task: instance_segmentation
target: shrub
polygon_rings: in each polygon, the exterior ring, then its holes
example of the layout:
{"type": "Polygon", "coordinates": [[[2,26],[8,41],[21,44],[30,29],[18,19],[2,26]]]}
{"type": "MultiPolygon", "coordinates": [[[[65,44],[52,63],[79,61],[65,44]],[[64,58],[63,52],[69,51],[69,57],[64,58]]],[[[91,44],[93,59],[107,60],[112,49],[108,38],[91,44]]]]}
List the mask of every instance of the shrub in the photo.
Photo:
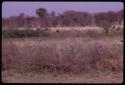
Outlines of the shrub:
{"type": "Polygon", "coordinates": [[[103,21],[100,21],[96,23],[97,25],[98,26],[104,28],[104,31],[107,33],[105,34],[109,34],[110,26],[111,28],[111,23],[105,20],[101,20],[103,21]]]}
{"type": "Polygon", "coordinates": [[[39,36],[40,32],[39,31],[29,30],[3,30],[2,32],[2,36],[6,38],[17,38],[28,37],[39,36]]]}

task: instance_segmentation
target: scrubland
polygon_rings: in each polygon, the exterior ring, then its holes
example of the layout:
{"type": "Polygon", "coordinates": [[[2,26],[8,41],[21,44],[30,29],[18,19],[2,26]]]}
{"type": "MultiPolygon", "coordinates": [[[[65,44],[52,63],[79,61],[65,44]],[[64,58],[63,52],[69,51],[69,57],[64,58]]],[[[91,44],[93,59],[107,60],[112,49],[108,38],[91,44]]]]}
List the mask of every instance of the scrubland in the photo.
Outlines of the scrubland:
{"type": "Polygon", "coordinates": [[[123,42],[120,40],[123,40],[123,30],[117,31],[113,31],[108,35],[104,33],[102,29],[98,31],[99,30],[96,30],[90,29],[86,31],[76,30],[63,30],[57,29],[60,31],[58,32],[54,31],[48,30],[39,32],[39,36],[25,37],[19,37],[21,38],[15,37],[7,38],[3,37],[2,40],[2,81],[6,83],[12,82],[23,83],[27,82],[30,83],[122,83],[123,79],[123,42]]]}

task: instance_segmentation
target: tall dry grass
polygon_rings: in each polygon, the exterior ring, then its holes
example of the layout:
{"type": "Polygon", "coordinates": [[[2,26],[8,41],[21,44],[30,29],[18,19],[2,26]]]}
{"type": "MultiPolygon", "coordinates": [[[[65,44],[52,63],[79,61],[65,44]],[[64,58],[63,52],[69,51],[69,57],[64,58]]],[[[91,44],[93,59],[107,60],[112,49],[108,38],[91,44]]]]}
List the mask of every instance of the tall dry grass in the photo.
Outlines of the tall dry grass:
{"type": "Polygon", "coordinates": [[[121,50],[117,49],[120,47],[113,46],[113,45],[101,42],[85,42],[78,40],[79,41],[72,39],[68,39],[58,42],[47,42],[42,45],[38,44],[39,43],[29,46],[27,45],[23,47],[21,47],[11,41],[2,41],[2,70],[12,69],[16,69],[19,71],[24,71],[22,72],[30,71],[34,71],[38,72],[41,71],[46,70],[50,72],[56,71],[57,72],[61,72],[59,71],[66,72],[72,72],[77,73],[81,72],[98,71],[122,71],[123,69],[123,56],[121,50]]]}

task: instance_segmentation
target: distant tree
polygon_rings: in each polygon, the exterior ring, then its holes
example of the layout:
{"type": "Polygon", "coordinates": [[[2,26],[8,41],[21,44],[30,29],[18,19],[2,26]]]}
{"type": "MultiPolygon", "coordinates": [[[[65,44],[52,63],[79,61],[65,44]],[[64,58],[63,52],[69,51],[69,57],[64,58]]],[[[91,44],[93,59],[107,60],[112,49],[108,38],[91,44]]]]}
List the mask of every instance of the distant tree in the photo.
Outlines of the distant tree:
{"type": "Polygon", "coordinates": [[[94,15],[96,25],[100,27],[104,28],[105,31],[107,35],[108,33],[109,35],[109,30],[112,24],[113,23],[109,20],[105,18],[108,17],[107,14],[103,13],[98,13],[94,15]]]}
{"type": "Polygon", "coordinates": [[[51,22],[52,26],[56,26],[56,15],[55,11],[52,11],[50,15],[51,17],[51,22]]]}
{"type": "Polygon", "coordinates": [[[46,26],[46,22],[45,18],[47,14],[47,10],[43,8],[38,8],[37,10],[36,8],[36,13],[39,17],[40,18],[42,23],[44,23],[44,26],[46,26]]]}
{"type": "Polygon", "coordinates": [[[120,10],[116,12],[111,11],[107,12],[98,13],[96,14],[92,14],[85,12],[76,11],[72,10],[66,11],[64,13],[60,14],[55,14],[55,12],[54,11],[50,13],[47,13],[47,10],[43,8],[38,8],[37,10],[36,8],[36,13],[38,17],[29,16],[22,13],[21,14],[17,16],[13,16],[6,18],[2,18],[2,26],[3,28],[7,28],[8,30],[8,28],[15,29],[21,27],[31,28],[32,25],[32,27],[36,27],[40,26],[39,27],[43,26],[47,27],[48,26],[63,26],[61,27],[66,26],[93,26],[97,25],[98,26],[103,27],[106,33],[109,33],[109,29],[106,28],[110,28],[111,25],[123,24],[123,18],[124,20],[123,11],[124,13],[123,9],[120,10]]]}
{"type": "Polygon", "coordinates": [[[110,11],[109,11],[105,13],[105,18],[112,24],[113,24],[117,21],[117,17],[116,12],[110,11]]]}
{"type": "Polygon", "coordinates": [[[120,11],[116,12],[117,20],[119,24],[123,24],[122,23],[124,19],[124,15],[123,17],[124,13],[123,15],[124,12],[122,8],[120,11]]]}
{"type": "Polygon", "coordinates": [[[28,16],[24,19],[26,20],[25,24],[26,22],[26,28],[29,29],[32,27],[32,23],[34,19],[34,17],[28,16]]]}
{"type": "Polygon", "coordinates": [[[111,23],[110,22],[106,20],[102,20],[101,22],[97,23],[98,26],[104,28],[104,29],[107,35],[108,33],[109,35],[110,26],[111,28],[111,23]]]}
{"type": "Polygon", "coordinates": [[[24,15],[26,14],[22,13],[17,17],[18,21],[17,19],[18,25],[19,27],[23,27],[25,23],[24,22],[24,15]]]}
{"type": "Polygon", "coordinates": [[[58,18],[59,22],[63,24],[65,26],[85,26],[93,24],[92,23],[92,18],[91,14],[90,14],[86,12],[81,12],[70,10],[65,12],[64,13],[59,15],[58,18]]]}

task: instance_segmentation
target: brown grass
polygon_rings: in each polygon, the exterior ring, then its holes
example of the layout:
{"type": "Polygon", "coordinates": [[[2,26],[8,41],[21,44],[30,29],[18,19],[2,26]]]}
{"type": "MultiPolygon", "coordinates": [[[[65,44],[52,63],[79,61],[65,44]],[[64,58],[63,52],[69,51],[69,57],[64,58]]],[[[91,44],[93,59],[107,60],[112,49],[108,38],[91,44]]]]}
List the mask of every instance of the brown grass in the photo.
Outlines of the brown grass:
{"type": "Polygon", "coordinates": [[[31,71],[39,72],[45,70],[51,72],[71,72],[78,73],[96,71],[118,71],[122,71],[123,69],[123,62],[122,47],[115,46],[118,44],[111,44],[104,42],[92,41],[82,40],[82,38],[66,38],[68,39],[60,40],[46,40],[40,41],[36,40],[34,44],[30,44],[30,40],[25,46],[25,40],[21,43],[24,45],[20,45],[19,41],[15,43],[15,40],[3,40],[2,43],[2,70],[12,69],[16,69],[19,71],[24,72],[31,71]]]}
{"type": "Polygon", "coordinates": [[[38,74],[29,72],[31,73],[23,73],[23,74],[13,71],[5,71],[1,73],[3,74],[2,77],[2,81],[5,83],[113,83],[111,84],[115,83],[119,83],[119,84],[123,82],[123,73],[115,73],[117,72],[113,73],[115,72],[110,73],[106,73],[102,72],[98,73],[80,74],[74,75],[76,74],[62,74],[55,76],[55,74],[54,73],[40,74],[42,73],[38,74]]]}

